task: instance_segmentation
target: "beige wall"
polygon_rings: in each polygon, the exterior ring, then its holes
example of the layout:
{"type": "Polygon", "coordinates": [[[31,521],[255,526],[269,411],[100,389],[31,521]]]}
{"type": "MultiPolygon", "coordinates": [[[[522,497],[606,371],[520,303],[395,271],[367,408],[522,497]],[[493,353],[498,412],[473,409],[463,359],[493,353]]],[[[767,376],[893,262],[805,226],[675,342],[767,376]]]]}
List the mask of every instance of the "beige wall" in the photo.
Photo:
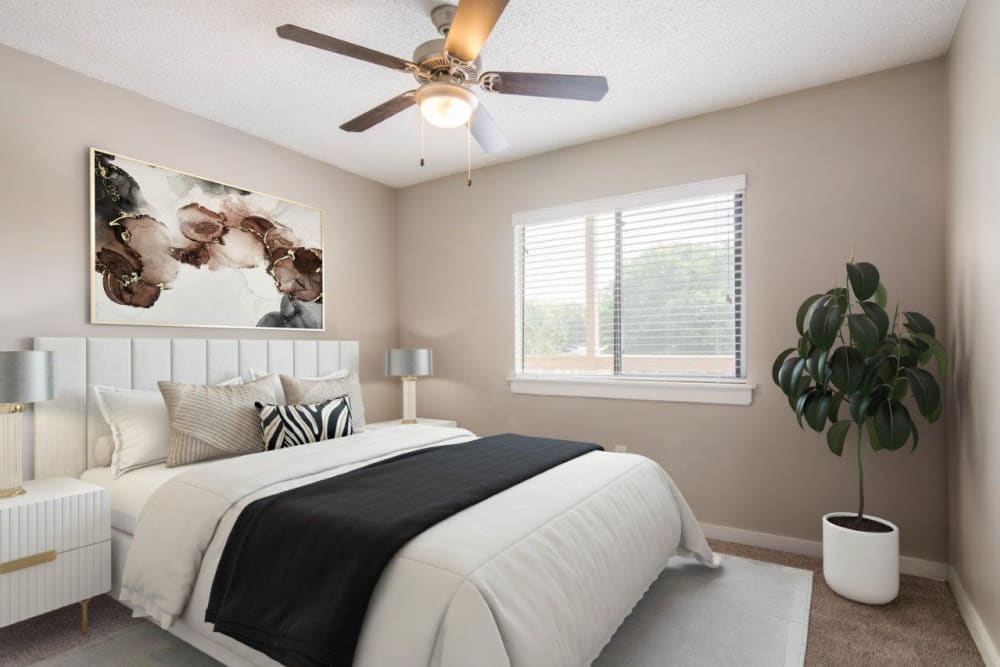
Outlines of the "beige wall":
{"type": "MultiPolygon", "coordinates": [[[[776,353],[794,342],[794,312],[803,297],[843,280],[843,264],[856,244],[859,258],[876,262],[890,291],[904,306],[944,320],[943,263],[946,136],[945,66],[940,59],[477,171],[470,190],[459,175],[401,190],[398,199],[399,308],[402,344],[434,348],[436,377],[421,382],[419,411],[426,416],[450,417],[483,434],[508,431],[625,445],[662,463],[677,481],[702,521],[818,541],[823,512],[856,508],[856,473],[853,454],[837,460],[819,435],[800,431],[780,391],[770,383],[770,365],[776,353]],[[743,173],[748,175],[746,233],[750,378],[759,385],[751,407],[742,407],[511,395],[505,382],[513,363],[513,272],[511,215],[518,211],[743,173]]],[[[918,452],[867,453],[868,510],[900,524],[904,554],[938,560],[946,558],[946,457],[942,424],[923,428],[918,452]]]]}
{"type": "MultiPolygon", "coordinates": [[[[323,207],[326,232],[328,338],[361,339],[366,399],[373,420],[397,416],[398,386],[381,378],[382,349],[398,342],[435,348],[437,377],[421,382],[421,414],[455,418],[483,434],[508,430],[626,445],[663,463],[683,488],[703,521],[817,540],[821,513],[855,505],[855,470],[850,456],[839,461],[828,453],[821,437],[798,430],[779,391],[769,383],[769,365],[775,353],[791,342],[793,309],[807,293],[829,287],[856,242],[859,256],[879,263],[888,286],[907,306],[942,320],[946,110],[942,61],[924,63],[478,171],[471,190],[458,175],[400,191],[390,189],[233,130],[0,46],[2,157],[0,164],[5,294],[0,348],[23,347],[35,335],[131,335],[214,336],[211,330],[156,330],[89,326],[87,147],[93,145],[323,207]],[[748,174],[747,254],[750,374],[759,387],[750,408],[510,395],[505,381],[512,367],[512,212],[740,173],[748,174]]],[[[945,559],[945,459],[942,428],[924,428],[918,453],[867,454],[869,509],[902,525],[904,554],[945,559]]]]}
{"type": "Polygon", "coordinates": [[[0,47],[0,250],[3,297],[0,301],[0,350],[29,346],[31,337],[42,335],[273,337],[275,332],[132,328],[89,325],[89,223],[88,146],[95,146],[313,205],[325,211],[326,334],[292,334],[288,336],[361,340],[361,371],[368,413],[373,421],[397,415],[398,387],[382,377],[383,352],[397,342],[395,231],[395,195],[391,189],[250,136],[5,47],[0,47]]]}
{"type": "Polygon", "coordinates": [[[1000,243],[1000,216],[997,212],[997,195],[1000,184],[1000,4],[994,0],[969,0],[955,38],[949,58],[951,117],[950,180],[947,255],[949,348],[955,370],[948,395],[950,459],[950,559],[995,645],[1000,647],[1000,410],[996,409],[1000,390],[1000,362],[994,346],[1000,331],[1000,311],[997,307],[1000,276],[997,248],[1000,243]]]}

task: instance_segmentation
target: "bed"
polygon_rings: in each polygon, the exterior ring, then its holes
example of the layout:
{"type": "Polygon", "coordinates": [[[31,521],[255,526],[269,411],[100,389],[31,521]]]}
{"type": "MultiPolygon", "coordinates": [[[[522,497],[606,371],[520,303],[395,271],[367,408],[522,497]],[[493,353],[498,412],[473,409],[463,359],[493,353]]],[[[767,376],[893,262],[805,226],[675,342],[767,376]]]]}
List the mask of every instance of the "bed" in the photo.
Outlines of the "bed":
{"type": "MultiPolygon", "coordinates": [[[[362,666],[586,665],[595,658],[673,554],[687,555],[710,567],[718,565],[683,497],[660,466],[641,456],[594,451],[570,460],[447,518],[407,543],[388,564],[371,598],[354,662],[362,666]]],[[[204,618],[215,571],[229,534],[242,510],[254,500],[330,478],[404,452],[476,441],[476,435],[463,429],[410,425],[373,429],[335,441],[173,468],[152,465],[113,479],[109,471],[89,465],[95,440],[103,434],[86,396],[88,384],[142,387],[161,379],[214,382],[255,367],[307,376],[357,366],[357,344],[349,341],[219,341],[52,338],[36,340],[36,348],[54,350],[58,399],[36,413],[38,476],[73,474],[112,490],[114,595],[166,629],[228,665],[272,665],[277,663],[246,645],[214,631],[204,618]]]]}

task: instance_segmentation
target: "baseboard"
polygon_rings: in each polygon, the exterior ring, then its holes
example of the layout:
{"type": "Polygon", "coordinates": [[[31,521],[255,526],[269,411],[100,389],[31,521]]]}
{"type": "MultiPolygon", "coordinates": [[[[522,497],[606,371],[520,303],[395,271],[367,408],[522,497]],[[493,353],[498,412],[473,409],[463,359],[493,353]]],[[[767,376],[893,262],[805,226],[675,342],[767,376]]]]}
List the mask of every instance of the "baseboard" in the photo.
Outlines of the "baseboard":
{"type": "Polygon", "coordinates": [[[987,667],[1000,667],[1000,652],[990,636],[982,620],[967,594],[955,569],[949,568],[948,582],[955,598],[961,615],[987,667]]]}
{"type": "MultiPolygon", "coordinates": [[[[818,558],[822,557],[822,542],[730,527],[703,523],[702,528],[707,538],[716,539],[818,558]]],[[[942,581],[949,580],[950,567],[947,563],[906,556],[900,556],[900,573],[942,581]]]]}

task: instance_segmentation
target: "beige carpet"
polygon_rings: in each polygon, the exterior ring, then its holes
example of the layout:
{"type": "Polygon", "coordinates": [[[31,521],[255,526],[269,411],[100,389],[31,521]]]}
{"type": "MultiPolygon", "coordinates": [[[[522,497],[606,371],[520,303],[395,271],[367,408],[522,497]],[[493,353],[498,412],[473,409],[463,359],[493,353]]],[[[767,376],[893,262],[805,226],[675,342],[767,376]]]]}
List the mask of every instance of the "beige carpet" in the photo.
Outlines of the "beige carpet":
{"type": "Polygon", "coordinates": [[[91,601],[89,609],[89,632],[85,636],[80,634],[80,613],[78,605],[73,605],[0,629],[0,667],[20,667],[32,664],[87,643],[100,640],[134,623],[144,623],[143,619],[131,619],[131,611],[108,596],[99,596],[91,601]]]}
{"type": "Polygon", "coordinates": [[[947,583],[903,575],[901,579],[899,598],[886,606],[872,606],[855,603],[840,597],[827,587],[822,577],[822,562],[818,559],[712,540],[711,545],[716,551],[814,571],[814,578],[806,657],[806,666],[889,665],[961,667],[984,664],[962,619],[947,583]]]}
{"type": "MultiPolygon", "coordinates": [[[[814,571],[806,660],[808,666],[889,665],[963,666],[983,664],[946,583],[906,576],[902,578],[899,598],[888,606],[874,607],[853,603],[837,596],[823,583],[821,562],[817,559],[716,541],[711,545],[720,552],[814,571]]],[[[100,597],[91,602],[90,633],[84,637],[79,636],[79,607],[72,606],[0,630],[0,667],[23,667],[89,642],[101,639],[137,621],[130,618],[128,610],[107,597],[100,597]]]]}

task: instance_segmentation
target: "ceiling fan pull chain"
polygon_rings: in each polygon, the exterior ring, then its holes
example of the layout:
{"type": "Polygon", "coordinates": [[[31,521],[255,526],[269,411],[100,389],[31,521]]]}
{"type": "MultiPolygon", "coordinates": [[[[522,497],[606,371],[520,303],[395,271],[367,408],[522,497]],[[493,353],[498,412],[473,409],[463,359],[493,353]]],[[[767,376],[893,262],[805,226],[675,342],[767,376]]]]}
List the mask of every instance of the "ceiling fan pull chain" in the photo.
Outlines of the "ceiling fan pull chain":
{"type": "Polygon", "coordinates": [[[418,106],[417,109],[418,116],[420,120],[420,165],[422,168],[425,164],[425,160],[424,157],[425,153],[424,144],[424,118],[418,106]]]}
{"type": "Polygon", "coordinates": [[[466,123],[467,135],[467,187],[471,187],[472,183],[471,172],[471,147],[472,143],[471,126],[472,120],[470,116],[470,120],[466,123]]]}

